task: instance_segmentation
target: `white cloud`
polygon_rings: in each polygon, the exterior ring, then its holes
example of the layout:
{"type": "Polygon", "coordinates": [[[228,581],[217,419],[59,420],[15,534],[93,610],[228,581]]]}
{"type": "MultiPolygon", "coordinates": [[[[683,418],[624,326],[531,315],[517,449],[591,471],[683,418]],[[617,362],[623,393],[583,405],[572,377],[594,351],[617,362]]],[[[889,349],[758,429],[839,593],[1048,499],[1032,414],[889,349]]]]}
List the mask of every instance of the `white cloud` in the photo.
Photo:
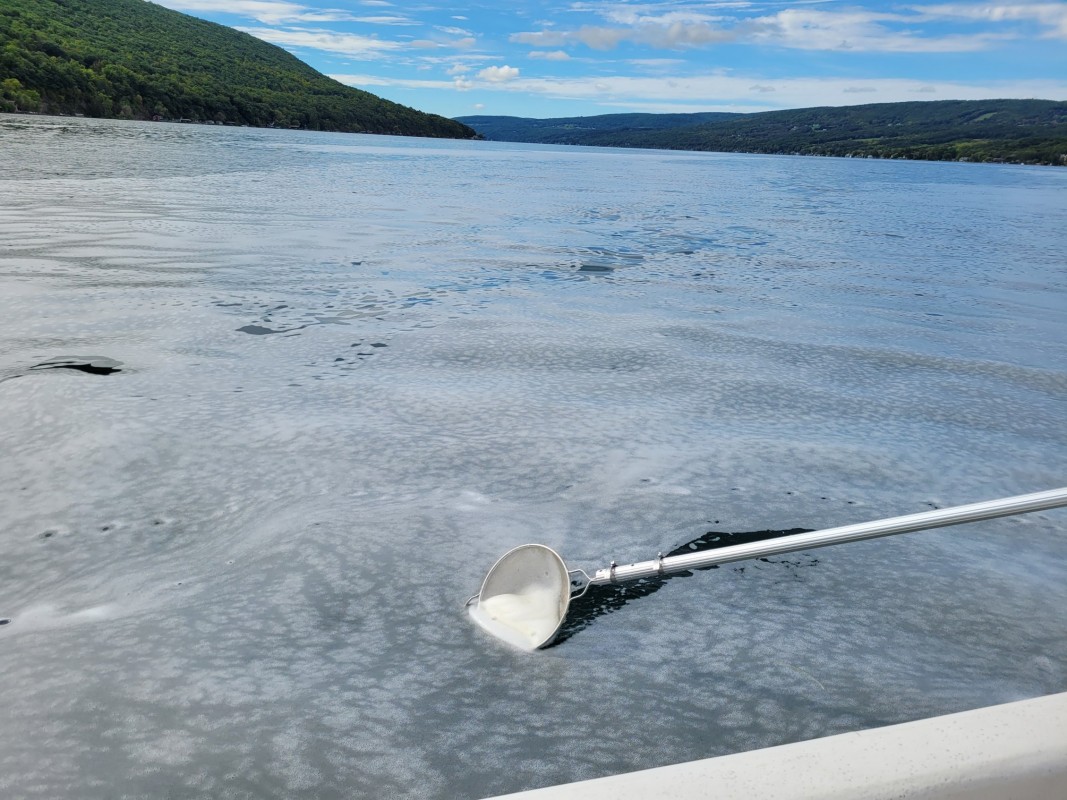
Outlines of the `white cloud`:
{"type": "Polygon", "coordinates": [[[350,13],[343,11],[319,10],[283,0],[155,0],[159,5],[176,10],[231,14],[250,18],[266,24],[279,24],[289,22],[318,21],[335,21],[352,19],[350,13]]]}
{"type": "Polygon", "coordinates": [[[701,11],[688,10],[663,12],[660,8],[653,6],[618,6],[602,9],[601,15],[612,22],[624,25],[635,26],[647,24],[653,24],[667,26],[677,23],[686,24],[701,24],[719,21],[722,17],[705,13],[701,11]]]}
{"type": "Polygon", "coordinates": [[[1067,3],[999,3],[971,4],[957,3],[911,6],[912,10],[928,19],[949,19],[992,22],[1034,22],[1049,29],[1043,34],[1047,38],[1067,39],[1067,3]]]}
{"type": "Polygon", "coordinates": [[[573,30],[544,30],[536,32],[522,32],[511,35],[511,41],[538,47],[553,47],[582,44],[596,50],[610,50],[625,41],[668,49],[696,46],[733,40],[736,34],[705,23],[688,23],[676,21],[666,24],[643,22],[631,27],[584,26],[573,30]]]}
{"type": "Polygon", "coordinates": [[[950,5],[912,8],[912,13],[894,13],[856,9],[830,11],[813,8],[787,8],[776,13],[753,17],[723,17],[690,10],[651,14],[648,6],[619,6],[599,7],[599,14],[616,25],[603,26],[587,25],[570,30],[552,29],[514,33],[510,38],[513,42],[544,48],[582,45],[599,50],[611,50],[626,42],[664,49],[684,49],[731,42],[740,42],[807,50],[829,50],[864,52],[969,52],[987,49],[997,42],[1012,36],[1011,32],[982,32],[971,34],[927,35],[916,25],[934,18],[935,9],[942,17],[969,12],[977,19],[1010,18],[1038,20],[1056,30],[1067,32],[1067,2],[1060,6],[1045,4],[1007,7],[1015,10],[1014,16],[982,6],[950,5]]]}
{"type": "Polygon", "coordinates": [[[430,79],[386,78],[379,75],[361,74],[330,74],[329,77],[341,83],[359,88],[370,86],[382,86],[404,88],[427,89],[457,89],[456,81],[446,81],[430,79]]]}
{"type": "Polygon", "coordinates": [[[500,83],[510,81],[517,79],[520,73],[520,69],[506,65],[501,66],[490,66],[483,69],[477,73],[478,77],[492,83],[500,83]]]}
{"type": "Polygon", "coordinates": [[[377,16],[351,17],[347,20],[368,24],[372,24],[402,26],[409,26],[418,25],[419,23],[406,17],[391,15],[393,16],[387,16],[381,15],[377,16]]]}
{"type": "Polygon", "coordinates": [[[906,52],[923,53],[946,52],[970,52],[984,50],[1004,35],[988,34],[963,35],[957,34],[934,37],[919,36],[910,31],[897,31],[883,23],[910,22],[909,16],[860,10],[850,11],[824,11],[812,9],[787,9],[770,16],[760,17],[743,24],[745,38],[753,42],[806,50],[830,50],[868,52],[906,52]]]}
{"type": "Polygon", "coordinates": [[[467,49],[473,47],[476,43],[476,39],[472,37],[466,37],[453,40],[448,40],[439,38],[433,39],[419,39],[413,40],[409,43],[411,47],[426,49],[444,48],[467,49]]]}
{"type": "Polygon", "coordinates": [[[534,59],[539,59],[551,61],[563,61],[570,60],[570,55],[564,51],[560,50],[553,51],[531,51],[528,53],[528,57],[534,59]]]}
{"type": "Polygon", "coordinates": [[[610,49],[618,45],[625,37],[626,32],[621,29],[614,29],[615,35],[608,37],[603,33],[609,29],[586,26],[578,30],[564,31],[545,30],[533,32],[522,32],[511,34],[509,40],[516,43],[531,45],[535,47],[556,47],[581,43],[596,49],[610,49]],[[597,33],[590,34],[590,30],[597,33]]]}
{"type": "Polygon", "coordinates": [[[354,34],[337,33],[325,30],[254,28],[237,28],[239,30],[276,45],[302,48],[310,48],[361,59],[372,58],[385,52],[398,50],[407,46],[397,42],[354,34]]]}

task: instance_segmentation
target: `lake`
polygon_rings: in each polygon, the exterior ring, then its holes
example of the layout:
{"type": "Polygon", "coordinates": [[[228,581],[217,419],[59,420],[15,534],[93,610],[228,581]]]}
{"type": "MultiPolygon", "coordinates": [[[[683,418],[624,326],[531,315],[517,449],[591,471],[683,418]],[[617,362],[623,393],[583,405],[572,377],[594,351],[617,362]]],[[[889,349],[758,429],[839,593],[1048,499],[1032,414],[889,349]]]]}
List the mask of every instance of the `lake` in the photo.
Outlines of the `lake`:
{"type": "Polygon", "coordinates": [[[511,650],[472,625],[463,608],[496,558],[518,543],[543,542],[588,571],[731,534],[834,526],[1063,486],[1067,478],[1067,170],[1009,166],[596,149],[0,115],[0,793],[7,797],[474,798],[824,736],[1067,690],[1067,511],[1058,510],[730,565],[609,597],[557,646],[532,654],[511,650]]]}

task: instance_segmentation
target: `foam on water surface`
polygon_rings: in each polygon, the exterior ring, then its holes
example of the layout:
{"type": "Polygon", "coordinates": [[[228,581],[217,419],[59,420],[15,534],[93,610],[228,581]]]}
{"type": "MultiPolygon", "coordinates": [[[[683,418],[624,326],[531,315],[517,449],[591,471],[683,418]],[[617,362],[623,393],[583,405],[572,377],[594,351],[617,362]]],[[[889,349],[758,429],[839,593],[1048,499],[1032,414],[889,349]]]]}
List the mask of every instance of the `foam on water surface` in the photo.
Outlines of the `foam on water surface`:
{"type": "Polygon", "coordinates": [[[896,722],[1067,689],[1067,512],[1056,511],[728,566],[658,586],[611,587],[582,597],[562,644],[529,656],[495,645],[461,607],[501,553],[525,542],[544,542],[585,570],[650,558],[719,532],[822,528],[1050,488],[1067,474],[1064,233],[1067,229],[1067,171],[1000,166],[619,151],[0,115],[0,623],[0,796],[38,798],[145,796],[474,798],[896,722]]]}

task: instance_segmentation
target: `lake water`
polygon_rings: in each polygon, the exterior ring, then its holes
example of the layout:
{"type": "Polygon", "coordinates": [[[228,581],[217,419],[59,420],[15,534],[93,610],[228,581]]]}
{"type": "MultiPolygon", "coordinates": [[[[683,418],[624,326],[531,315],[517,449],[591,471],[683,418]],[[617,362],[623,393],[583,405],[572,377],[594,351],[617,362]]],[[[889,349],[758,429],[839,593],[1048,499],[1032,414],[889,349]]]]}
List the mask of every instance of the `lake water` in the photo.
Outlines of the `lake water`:
{"type": "Polygon", "coordinates": [[[757,748],[1067,690],[1067,511],[1060,510],[732,565],[605,600],[560,645],[531,655],[509,649],[473,626],[462,608],[498,555],[523,542],[544,542],[584,569],[656,557],[709,533],[827,527],[1067,485],[1067,170],[1006,166],[605,150],[244,129],[0,116],[0,621],[0,793],[6,797],[473,798],[757,748]]]}

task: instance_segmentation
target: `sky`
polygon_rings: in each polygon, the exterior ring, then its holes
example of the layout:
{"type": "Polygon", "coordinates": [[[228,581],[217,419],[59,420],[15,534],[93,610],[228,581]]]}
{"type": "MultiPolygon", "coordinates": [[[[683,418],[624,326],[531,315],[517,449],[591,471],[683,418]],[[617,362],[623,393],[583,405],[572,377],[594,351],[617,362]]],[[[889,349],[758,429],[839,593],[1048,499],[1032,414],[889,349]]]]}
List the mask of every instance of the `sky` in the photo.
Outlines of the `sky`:
{"type": "Polygon", "coordinates": [[[761,111],[794,108],[937,99],[1034,98],[1067,101],[1067,2],[967,2],[875,2],[871,0],[720,0],[716,2],[593,0],[554,2],[550,0],[424,0],[155,0],[158,4],[241,30],[285,49],[326,75],[399,103],[444,116],[507,115],[543,118],[629,112],[761,111]]]}

